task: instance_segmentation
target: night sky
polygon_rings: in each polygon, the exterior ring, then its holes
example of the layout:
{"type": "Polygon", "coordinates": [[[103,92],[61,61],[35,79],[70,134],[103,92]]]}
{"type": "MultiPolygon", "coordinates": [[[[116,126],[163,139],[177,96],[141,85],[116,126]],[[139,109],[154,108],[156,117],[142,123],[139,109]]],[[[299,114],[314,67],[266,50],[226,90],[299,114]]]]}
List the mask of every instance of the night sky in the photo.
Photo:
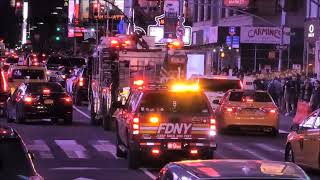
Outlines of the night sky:
{"type": "MultiPolygon", "coordinates": [[[[51,14],[51,12],[55,11],[55,6],[63,6],[63,0],[29,0],[29,14],[31,25],[35,25],[39,28],[34,32],[40,34],[43,39],[47,38],[54,32],[57,21],[57,17],[51,14]],[[41,22],[39,21],[46,23],[43,25],[37,25],[37,22],[41,22]]],[[[15,15],[15,9],[10,6],[10,0],[0,0],[0,38],[5,39],[5,43],[7,43],[11,46],[18,42],[20,34],[20,29],[18,19],[15,15]]]]}

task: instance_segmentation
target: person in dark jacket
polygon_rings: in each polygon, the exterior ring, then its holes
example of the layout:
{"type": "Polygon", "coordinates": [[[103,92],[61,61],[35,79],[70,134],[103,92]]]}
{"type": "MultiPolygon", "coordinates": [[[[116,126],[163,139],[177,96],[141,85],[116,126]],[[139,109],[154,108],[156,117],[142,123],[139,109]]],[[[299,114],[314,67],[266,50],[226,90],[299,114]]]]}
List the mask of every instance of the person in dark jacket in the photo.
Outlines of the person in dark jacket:
{"type": "Polygon", "coordinates": [[[310,107],[311,107],[313,111],[319,108],[320,108],[320,81],[318,80],[317,79],[314,83],[314,87],[310,100],[310,107]]]}

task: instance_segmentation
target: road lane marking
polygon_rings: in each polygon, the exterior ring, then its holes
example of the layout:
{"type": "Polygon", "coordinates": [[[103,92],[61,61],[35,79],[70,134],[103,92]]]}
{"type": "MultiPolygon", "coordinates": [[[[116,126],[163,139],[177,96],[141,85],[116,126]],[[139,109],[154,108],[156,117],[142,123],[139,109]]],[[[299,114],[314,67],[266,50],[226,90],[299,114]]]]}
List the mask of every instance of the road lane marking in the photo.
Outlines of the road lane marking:
{"type": "Polygon", "coordinates": [[[151,173],[151,172],[144,168],[140,168],[141,171],[149,177],[154,180],[156,179],[156,176],[151,173]]]}
{"type": "Polygon", "coordinates": [[[33,140],[33,144],[31,144],[27,145],[28,150],[33,151],[34,151],[38,152],[40,157],[44,159],[52,159],[54,158],[53,154],[52,154],[50,149],[46,143],[44,142],[46,141],[40,140],[33,140]]]}
{"type": "Polygon", "coordinates": [[[80,110],[80,109],[75,106],[73,106],[74,109],[84,116],[89,119],[91,119],[91,117],[84,112],[80,110]]]}
{"type": "Polygon", "coordinates": [[[83,146],[79,144],[74,140],[54,140],[57,145],[63,150],[68,157],[68,158],[77,159],[75,158],[84,159],[88,159],[89,157],[86,150],[83,146]]]}
{"type": "Polygon", "coordinates": [[[50,168],[50,170],[103,170],[112,171],[119,170],[128,171],[128,168],[106,168],[90,167],[59,167],[55,168],[50,168]]]}
{"type": "Polygon", "coordinates": [[[246,148],[242,148],[237,145],[233,143],[225,143],[223,144],[230,147],[228,148],[230,148],[236,151],[244,152],[249,154],[257,159],[269,160],[268,159],[270,158],[267,158],[264,156],[260,154],[259,154],[256,152],[246,148]]]}
{"type": "Polygon", "coordinates": [[[102,152],[107,152],[111,154],[114,158],[119,159],[116,155],[116,146],[113,144],[109,142],[111,141],[105,140],[97,140],[99,141],[95,141],[97,142],[92,144],[92,145],[97,151],[102,152]]]}
{"type": "Polygon", "coordinates": [[[256,143],[258,144],[254,144],[259,147],[260,147],[260,148],[270,152],[277,152],[283,154],[285,153],[284,150],[278,149],[265,144],[260,143],[256,143]]]}

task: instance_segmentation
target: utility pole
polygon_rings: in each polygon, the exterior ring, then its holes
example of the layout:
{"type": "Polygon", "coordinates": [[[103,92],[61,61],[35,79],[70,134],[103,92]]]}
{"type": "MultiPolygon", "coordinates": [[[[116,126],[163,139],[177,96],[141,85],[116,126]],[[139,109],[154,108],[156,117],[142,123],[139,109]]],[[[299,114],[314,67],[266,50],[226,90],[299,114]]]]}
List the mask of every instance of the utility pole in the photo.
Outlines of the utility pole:
{"type": "Polygon", "coordinates": [[[279,52],[279,59],[278,70],[280,73],[282,66],[283,50],[283,47],[282,47],[284,43],[284,30],[286,22],[286,12],[284,10],[285,1],[283,0],[281,2],[281,11],[282,9],[281,18],[281,38],[279,52]]]}

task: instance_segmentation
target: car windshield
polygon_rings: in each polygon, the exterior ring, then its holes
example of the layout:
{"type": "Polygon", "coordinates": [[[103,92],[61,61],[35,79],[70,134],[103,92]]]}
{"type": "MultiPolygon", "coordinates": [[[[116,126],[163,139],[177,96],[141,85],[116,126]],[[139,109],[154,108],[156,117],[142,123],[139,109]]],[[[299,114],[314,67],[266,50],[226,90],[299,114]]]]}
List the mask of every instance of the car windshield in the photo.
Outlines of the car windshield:
{"type": "Polygon", "coordinates": [[[63,88],[60,84],[56,83],[32,83],[27,85],[27,89],[26,92],[29,93],[36,94],[40,94],[38,93],[42,94],[44,89],[46,89],[50,90],[51,93],[64,93],[64,89],[63,88]]]}
{"type": "Polygon", "coordinates": [[[61,56],[57,57],[50,57],[48,60],[47,65],[57,65],[66,66],[70,66],[70,61],[66,58],[60,57],[61,56]]]}
{"type": "Polygon", "coordinates": [[[10,57],[8,58],[7,58],[6,62],[11,64],[18,63],[19,59],[17,58],[10,57]]]}
{"type": "Polygon", "coordinates": [[[241,87],[240,80],[236,80],[218,79],[212,79],[200,78],[199,81],[201,88],[205,90],[206,91],[220,91],[225,92],[231,89],[241,89],[241,87]]]}
{"type": "Polygon", "coordinates": [[[236,102],[245,101],[247,99],[251,99],[255,102],[272,102],[272,100],[268,94],[269,93],[263,92],[231,92],[229,99],[229,101],[238,101],[236,102]]]}
{"type": "Polygon", "coordinates": [[[83,58],[68,58],[70,62],[72,67],[75,66],[80,67],[86,65],[85,59],[83,58]]]}
{"type": "Polygon", "coordinates": [[[33,168],[22,144],[19,139],[0,139],[0,177],[7,176],[17,175],[30,176],[34,175],[33,172],[33,168]]]}
{"type": "Polygon", "coordinates": [[[44,79],[45,75],[45,74],[44,70],[27,69],[16,69],[14,70],[13,70],[12,74],[12,78],[15,79],[27,79],[29,76],[29,79],[40,79],[38,80],[44,79]]]}
{"type": "Polygon", "coordinates": [[[205,114],[209,113],[208,109],[207,101],[205,97],[200,93],[192,93],[188,92],[184,93],[162,92],[151,92],[144,94],[144,95],[141,102],[139,107],[139,111],[142,113],[154,112],[177,113],[190,114],[205,114]]]}

